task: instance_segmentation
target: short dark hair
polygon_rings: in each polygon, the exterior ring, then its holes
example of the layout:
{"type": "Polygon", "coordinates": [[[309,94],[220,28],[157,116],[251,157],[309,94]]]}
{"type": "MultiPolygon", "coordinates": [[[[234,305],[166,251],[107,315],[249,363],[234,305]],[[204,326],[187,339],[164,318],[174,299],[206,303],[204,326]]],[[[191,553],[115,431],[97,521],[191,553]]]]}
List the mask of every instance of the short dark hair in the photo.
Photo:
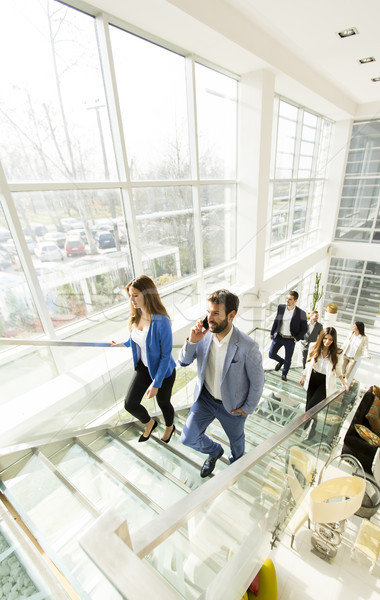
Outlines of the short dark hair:
{"type": "Polygon", "coordinates": [[[289,295],[293,296],[295,300],[298,300],[299,295],[297,291],[293,290],[292,290],[288,292],[288,296],[289,295]]]}
{"type": "Polygon", "coordinates": [[[229,291],[225,289],[221,289],[214,292],[208,297],[208,301],[212,303],[219,304],[224,304],[225,308],[225,311],[227,315],[232,311],[238,311],[239,304],[239,300],[238,296],[229,291]]]}

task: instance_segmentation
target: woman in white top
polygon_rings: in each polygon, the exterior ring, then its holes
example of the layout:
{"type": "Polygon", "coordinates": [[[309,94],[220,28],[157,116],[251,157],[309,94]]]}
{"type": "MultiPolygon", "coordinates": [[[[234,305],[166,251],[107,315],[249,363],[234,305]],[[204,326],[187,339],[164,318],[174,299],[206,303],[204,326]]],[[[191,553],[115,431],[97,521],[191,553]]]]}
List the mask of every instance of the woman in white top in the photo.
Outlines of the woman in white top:
{"type": "Polygon", "coordinates": [[[349,377],[358,359],[363,355],[369,359],[371,358],[368,352],[368,339],[365,333],[364,322],[356,321],[353,326],[353,331],[346,339],[343,345],[342,352],[343,352],[342,367],[342,372],[345,377],[349,377]]]}
{"type": "MultiPolygon", "coordinates": [[[[326,327],[320,334],[315,344],[310,346],[309,354],[304,371],[300,381],[307,391],[306,411],[310,409],[337,390],[337,377],[341,381],[343,388],[347,391],[349,388],[342,374],[339,354],[342,352],[338,349],[337,340],[337,333],[334,327],[326,327]]],[[[309,432],[308,439],[312,439],[316,426],[316,419],[314,418],[311,424],[311,431],[309,432]]]]}
{"type": "Polygon", "coordinates": [[[125,343],[110,342],[112,346],[122,346],[131,347],[134,365],[135,373],[125,398],[125,409],[144,424],[144,432],[139,438],[138,442],[146,442],[158,424],[157,420],[153,419],[141,402],[145,393],[148,398],[155,397],[162,411],[166,426],[162,441],[169,442],[175,430],[174,421],[174,409],[171,403],[171,395],[176,375],[175,362],[172,356],[172,337],[171,322],[154,283],[147,275],[141,275],[131,280],[126,286],[126,291],[130,299],[131,313],[129,321],[130,337],[125,343]]]}

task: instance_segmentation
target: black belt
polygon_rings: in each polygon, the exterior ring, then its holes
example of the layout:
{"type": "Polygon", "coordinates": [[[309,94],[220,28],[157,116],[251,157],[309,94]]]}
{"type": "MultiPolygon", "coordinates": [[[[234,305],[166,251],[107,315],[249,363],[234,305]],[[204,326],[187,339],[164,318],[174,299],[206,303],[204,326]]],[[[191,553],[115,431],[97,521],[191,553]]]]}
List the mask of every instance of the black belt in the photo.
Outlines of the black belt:
{"type": "Polygon", "coordinates": [[[205,385],[203,385],[203,392],[206,392],[210,399],[219,404],[223,404],[222,400],[217,399],[213,397],[213,396],[207,389],[205,385]]]}

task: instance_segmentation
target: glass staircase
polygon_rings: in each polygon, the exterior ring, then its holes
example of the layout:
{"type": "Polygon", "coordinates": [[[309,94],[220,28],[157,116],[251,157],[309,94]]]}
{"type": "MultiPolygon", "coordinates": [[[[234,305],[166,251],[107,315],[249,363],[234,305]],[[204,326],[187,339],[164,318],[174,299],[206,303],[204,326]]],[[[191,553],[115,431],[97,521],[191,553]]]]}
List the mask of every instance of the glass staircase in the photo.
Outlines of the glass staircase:
{"type": "MultiPolygon", "coordinates": [[[[57,568],[70,591],[63,594],[83,600],[112,600],[137,597],[132,590],[126,595],[109,576],[105,568],[92,559],[81,541],[110,509],[126,524],[131,547],[145,565],[148,580],[154,573],[168,585],[168,598],[198,599],[206,598],[240,598],[252,573],[258,570],[288,522],[301,498],[295,496],[291,481],[295,472],[300,489],[307,490],[317,466],[320,442],[333,449],[344,416],[352,405],[358,390],[342,394],[319,412],[316,439],[309,446],[303,440],[305,417],[305,393],[299,384],[300,370],[292,369],[285,383],[276,372],[267,371],[264,392],[257,410],[246,420],[246,455],[227,469],[228,439],[216,420],[208,429],[212,437],[225,447],[225,455],[217,462],[214,474],[205,480],[200,478],[199,471],[205,457],[180,444],[180,435],[188,409],[176,411],[176,431],[168,445],[161,441],[164,429],[162,421],[146,444],[137,443],[141,428],[133,422],[111,427],[102,426],[79,432],[64,439],[47,440],[37,447],[26,446],[0,459],[0,489],[38,543],[57,568]],[[300,448],[306,463],[312,465],[304,474],[300,466],[294,467],[292,455],[294,448],[300,448]],[[155,542],[155,531],[171,522],[165,535],[155,542]],[[175,518],[188,510],[188,516],[175,518]],[[192,498],[196,508],[189,508],[192,498]],[[147,543],[151,529],[153,538],[147,543]]],[[[51,597],[32,584],[29,595],[15,595],[11,597],[37,600],[51,597]]],[[[1,591],[4,558],[0,548],[0,587],[1,591]]],[[[99,550],[106,557],[107,550],[99,539],[99,550]]],[[[115,556],[111,559],[116,565],[121,557],[115,556]]],[[[20,551],[18,560],[24,562],[20,551]]]]}

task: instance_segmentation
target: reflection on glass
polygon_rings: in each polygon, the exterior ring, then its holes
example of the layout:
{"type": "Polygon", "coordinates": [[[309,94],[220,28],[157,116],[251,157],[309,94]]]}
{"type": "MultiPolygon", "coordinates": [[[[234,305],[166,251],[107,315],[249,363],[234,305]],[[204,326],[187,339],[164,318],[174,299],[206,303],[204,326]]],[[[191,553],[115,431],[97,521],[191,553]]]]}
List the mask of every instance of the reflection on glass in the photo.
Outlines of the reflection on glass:
{"type": "Polygon", "coordinates": [[[71,181],[115,178],[116,170],[96,38],[94,18],[52,0],[42,3],[37,0],[11,0],[2,4],[2,17],[0,23],[0,52],[8,59],[1,62],[0,117],[0,155],[8,179],[13,182],[26,181],[71,181]]]}
{"type": "MultiPolygon", "coordinates": [[[[61,192],[27,192],[14,194],[15,204],[28,245],[32,255],[33,262],[49,314],[55,327],[59,327],[117,304],[125,300],[125,283],[132,277],[132,270],[127,229],[122,210],[120,192],[116,190],[73,190],[61,192]]],[[[21,269],[20,262],[16,256],[15,260],[17,268],[21,269]]]]}
{"type": "Polygon", "coordinates": [[[172,187],[138,188],[134,190],[134,196],[139,245],[144,273],[152,277],[159,287],[196,271],[195,258],[194,220],[193,216],[191,187],[174,186],[172,187]]]}
{"type": "Polygon", "coordinates": [[[110,27],[110,32],[113,50],[127,152],[130,164],[131,178],[135,180],[171,180],[190,178],[190,168],[185,69],[185,59],[177,54],[115,27],[110,27]]]}
{"type": "Polygon", "coordinates": [[[201,208],[202,230],[203,252],[203,262],[204,268],[217,265],[229,260],[234,257],[235,249],[236,213],[235,187],[229,186],[224,187],[220,186],[201,186],[201,208]]]}
{"type": "Polygon", "coordinates": [[[351,142],[346,167],[346,172],[338,218],[336,233],[336,239],[341,239],[359,242],[364,241],[378,243],[380,239],[380,223],[377,217],[379,213],[380,181],[378,176],[380,167],[380,152],[379,148],[380,132],[380,119],[365,123],[357,123],[353,126],[351,142]]]}
{"type": "Polygon", "coordinates": [[[235,80],[210,69],[196,62],[195,69],[197,108],[198,137],[199,153],[199,170],[201,179],[219,179],[224,178],[231,179],[236,177],[236,147],[237,125],[237,84],[235,80]]]}
{"type": "MultiPolygon", "coordinates": [[[[42,332],[42,326],[36,310],[28,284],[20,266],[19,255],[14,241],[12,237],[2,209],[0,209],[0,337],[9,338],[31,338],[42,332]]],[[[26,236],[25,240],[27,248],[30,252],[34,252],[34,244],[32,239],[26,236]]]]}
{"type": "Polygon", "coordinates": [[[272,162],[275,166],[274,175],[270,191],[271,200],[269,204],[267,245],[266,254],[266,266],[271,267],[288,256],[292,257],[313,245],[318,238],[318,231],[325,175],[332,129],[331,123],[277,97],[274,115],[274,126],[277,132],[272,149],[272,162]],[[292,238],[296,233],[297,239],[292,238]]]}

